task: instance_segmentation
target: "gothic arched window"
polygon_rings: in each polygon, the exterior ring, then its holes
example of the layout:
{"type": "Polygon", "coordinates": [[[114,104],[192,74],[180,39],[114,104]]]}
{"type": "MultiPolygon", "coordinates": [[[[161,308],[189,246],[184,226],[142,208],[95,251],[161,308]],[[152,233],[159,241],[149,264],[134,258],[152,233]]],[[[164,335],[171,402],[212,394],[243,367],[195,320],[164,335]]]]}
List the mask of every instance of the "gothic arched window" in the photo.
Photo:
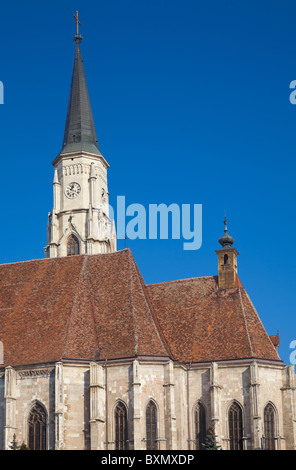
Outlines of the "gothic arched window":
{"type": "Polygon", "coordinates": [[[154,402],[151,400],[148,404],[146,410],[146,434],[147,450],[157,450],[157,408],[154,402]]]}
{"type": "Polygon", "coordinates": [[[31,409],[28,419],[28,446],[30,450],[46,450],[47,446],[46,429],[46,414],[45,410],[41,404],[35,403],[31,409]]]}
{"type": "Polygon", "coordinates": [[[264,444],[264,449],[269,450],[275,450],[275,412],[274,408],[271,403],[268,403],[265,408],[264,411],[264,437],[265,435],[264,444]]]}
{"type": "Polygon", "coordinates": [[[241,408],[237,403],[233,403],[229,410],[228,416],[229,432],[230,446],[230,450],[243,450],[243,440],[242,412],[241,408]]]}
{"type": "Polygon", "coordinates": [[[68,239],[67,250],[67,256],[79,255],[79,244],[78,240],[76,236],[72,234],[73,235],[70,235],[68,239]]]}
{"type": "Polygon", "coordinates": [[[123,450],[127,449],[127,411],[125,405],[122,403],[118,403],[118,405],[116,406],[114,414],[115,414],[115,450],[123,450]]]}
{"type": "Polygon", "coordinates": [[[200,402],[196,405],[194,413],[195,431],[195,442],[196,450],[202,450],[204,449],[202,445],[205,441],[206,437],[206,419],[205,408],[200,402]]]}

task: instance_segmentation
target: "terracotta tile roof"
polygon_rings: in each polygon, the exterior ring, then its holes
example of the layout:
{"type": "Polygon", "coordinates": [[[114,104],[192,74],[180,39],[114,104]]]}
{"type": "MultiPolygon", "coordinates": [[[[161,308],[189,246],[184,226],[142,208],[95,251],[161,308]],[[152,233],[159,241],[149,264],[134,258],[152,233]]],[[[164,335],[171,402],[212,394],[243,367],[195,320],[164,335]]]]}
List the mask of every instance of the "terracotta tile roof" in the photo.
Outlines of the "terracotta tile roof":
{"type": "Polygon", "coordinates": [[[0,265],[0,339],[3,343],[5,365],[13,365],[56,361],[63,358],[80,359],[93,359],[99,355],[101,359],[131,357],[139,355],[169,356],[153,315],[133,258],[129,249],[112,254],[88,256],[87,255],[31,261],[4,265],[0,265]]]}
{"type": "Polygon", "coordinates": [[[238,288],[219,290],[217,276],[211,276],[156,284],[147,286],[147,290],[154,306],[159,323],[165,337],[170,346],[175,359],[186,362],[197,362],[252,358],[258,358],[272,360],[280,360],[275,348],[266,332],[256,311],[238,277],[236,284],[238,288]]]}
{"type": "Polygon", "coordinates": [[[279,360],[277,353],[243,287],[218,291],[216,277],[196,278],[146,286],[130,251],[126,249],[115,253],[89,256],[85,255],[61,258],[38,260],[0,265],[0,339],[4,347],[4,365],[15,365],[50,362],[65,359],[89,360],[125,358],[139,356],[171,357],[180,361],[204,361],[256,357],[274,360],[279,360]]]}

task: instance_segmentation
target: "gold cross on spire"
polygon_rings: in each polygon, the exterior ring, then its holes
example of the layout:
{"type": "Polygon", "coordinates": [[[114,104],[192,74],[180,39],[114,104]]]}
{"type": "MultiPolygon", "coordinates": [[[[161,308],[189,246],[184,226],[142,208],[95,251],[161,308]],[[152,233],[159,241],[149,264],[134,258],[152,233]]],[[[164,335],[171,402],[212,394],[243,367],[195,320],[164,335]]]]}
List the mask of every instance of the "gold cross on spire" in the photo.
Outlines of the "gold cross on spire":
{"type": "Polygon", "coordinates": [[[73,18],[74,17],[76,21],[77,31],[77,36],[79,36],[79,24],[81,27],[81,24],[79,20],[78,13],[78,11],[76,11],[76,15],[73,14],[73,18]]]}

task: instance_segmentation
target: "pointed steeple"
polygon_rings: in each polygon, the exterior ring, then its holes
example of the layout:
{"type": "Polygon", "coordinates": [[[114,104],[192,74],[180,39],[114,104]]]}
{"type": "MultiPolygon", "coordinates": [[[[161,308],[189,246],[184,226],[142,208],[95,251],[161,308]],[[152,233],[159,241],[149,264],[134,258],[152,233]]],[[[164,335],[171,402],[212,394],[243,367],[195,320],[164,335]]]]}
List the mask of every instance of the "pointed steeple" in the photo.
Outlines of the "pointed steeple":
{"type": "Polygon", "coordinates": [[[45,249],[45,256],[50,258],[80,254],[98,254],[116,251],[116,235],[115,228],[109,216],[109,210],[107,177],[108,163],[99,150],[80,48],[82,37],[79,33],[78,11],[76,13],[77,32],[74,38],[76,47],[70,94],[62,149],[52,163],[55,170],[55,174],[53,183],[54,203],[53,212],[48,216],[47,239],[47,245],[45,249]]]}
{"type": "Polygon", "coordinates": [[[90,101],[80,47],[82,36],[76,33],[74,40],[76,43],[76,47],[71,86],[64,135],[62,149],[59,155],[70,153],[83,151],[101,156],[100,150],[99,150],[93,116],[90,101]]]}

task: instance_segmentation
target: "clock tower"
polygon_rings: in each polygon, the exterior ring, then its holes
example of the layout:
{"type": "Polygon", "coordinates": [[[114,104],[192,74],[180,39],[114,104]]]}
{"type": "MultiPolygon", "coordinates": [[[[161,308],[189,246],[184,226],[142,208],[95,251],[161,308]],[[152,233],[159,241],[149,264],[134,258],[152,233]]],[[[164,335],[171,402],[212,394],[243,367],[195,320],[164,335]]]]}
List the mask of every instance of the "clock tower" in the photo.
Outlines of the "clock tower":
{"type": "Polygon", "coordinates": [[[45,257],[60,257],[81,254],[89,254],[108,253],[116,251],[116,238],[114,221],[109,218],[109,197],[107,181],[107,172],[109,165],[99,150],[80,48],[82,37],[77,33],[74,38],[76,46],[71,86],[62,149],[53,162],[54,169],[53,192],[53,211],[48,214],[47,235],[47,245],[45,249],[45,257]]]}

